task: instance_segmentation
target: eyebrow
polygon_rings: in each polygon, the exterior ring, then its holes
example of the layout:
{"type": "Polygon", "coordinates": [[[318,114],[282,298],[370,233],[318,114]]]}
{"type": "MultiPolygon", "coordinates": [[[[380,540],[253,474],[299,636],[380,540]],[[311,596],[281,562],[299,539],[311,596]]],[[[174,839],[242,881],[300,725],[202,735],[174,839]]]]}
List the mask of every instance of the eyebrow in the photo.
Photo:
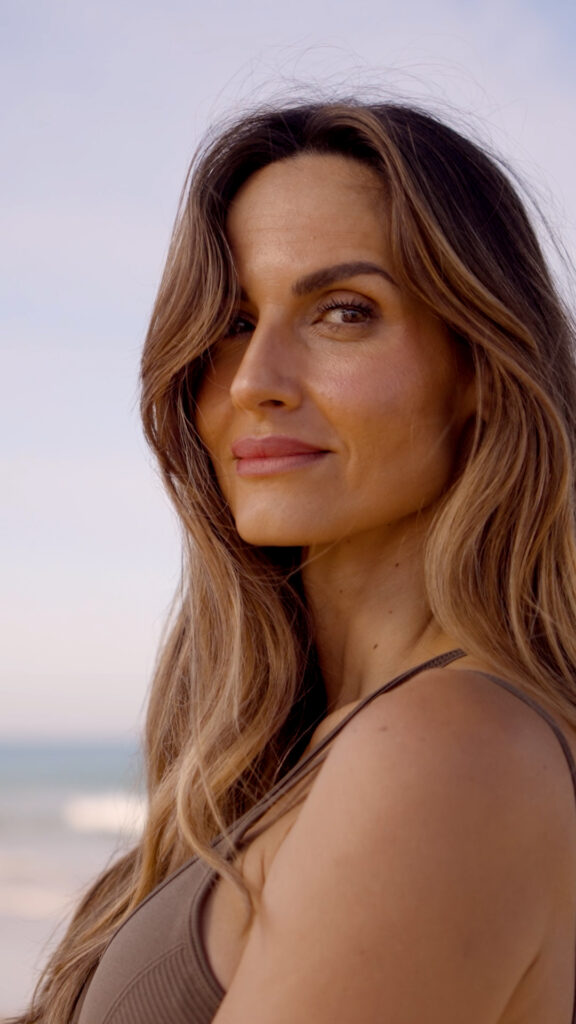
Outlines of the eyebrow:
{"type": "Polygon", "coordinates": [[[395,281],[387,271],[379,265],[368,261],[357,261],[355,262],[346,262],[323,268],[304,276],[297,280],[293,286],[293,293],[298,296],[303,296],[340,281],[361,275],[372,274],[380,275],[393,285],[397,286],[395,281]]]}

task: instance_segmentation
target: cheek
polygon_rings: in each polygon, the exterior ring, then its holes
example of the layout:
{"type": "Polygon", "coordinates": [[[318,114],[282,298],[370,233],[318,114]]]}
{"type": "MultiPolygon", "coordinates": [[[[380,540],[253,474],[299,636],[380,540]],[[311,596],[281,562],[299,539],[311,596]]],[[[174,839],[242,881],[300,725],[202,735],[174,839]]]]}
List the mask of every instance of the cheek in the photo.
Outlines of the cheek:
{"type": "Polygon", "coordinates": [[[321,397],[322,407],[337,429],[341,425],[344,435],[348,433],[359,440],[377,436],[381,429],[388,431],[397,425],[399,419],[404,417],[408,408],[413,405],[413,378],[389,362],[383,367],[381,359],[361,359],[356,366],[349,362],[330,374],[325,374],[315,392],[321,397]]]}
{"type": "Polygon", "coordinates": [[[218,454],[218,449],[223,437],[230,412],[229,391],[229,385],[220,372],[209,371],[205,374],[197,390],[195,404],[195,425],[200,438],[212,456],[218,454]]]}
{"type": "Polygon", "coordinates": [[[360,374],[351,373],[326,391],[326,408],[331,407],[333,421],[344,428],[341,436],[350,443],[354,466],[359,472],[372,460],[397,471],[413,472],[416,466],[427,474],[441,473],[448,469],[456,450],[458,437],[456,399],[457,383],[449,369],[438,364],[427,369],[418,363],[403,360],[384,366],[376,360],[360,374]]]}

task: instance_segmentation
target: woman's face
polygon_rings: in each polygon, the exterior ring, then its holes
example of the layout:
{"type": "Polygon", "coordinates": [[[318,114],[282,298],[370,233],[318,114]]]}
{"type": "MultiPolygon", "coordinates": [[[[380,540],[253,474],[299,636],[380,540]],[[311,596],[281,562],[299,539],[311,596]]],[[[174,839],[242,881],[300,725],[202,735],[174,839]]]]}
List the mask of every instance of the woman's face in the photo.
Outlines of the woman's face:
{"type": "Polygon", "coordinates": [[[197,429],[210,455],[222,491],[231,508],[240,535],[249,543],[266,546],[314,546],[349,540],[361,534],[381,539],[434,505],[454,475],[461,430],[472,411],[472,381],[444,325],[417,300],[396,285],[387,244],[386,202],[377,174],[356,160],[334,155],[306,154],[269,165],[247,180],[230,209],[227,230],[243,294],[226,336],[216,343],[197,395],[197,429]]]}

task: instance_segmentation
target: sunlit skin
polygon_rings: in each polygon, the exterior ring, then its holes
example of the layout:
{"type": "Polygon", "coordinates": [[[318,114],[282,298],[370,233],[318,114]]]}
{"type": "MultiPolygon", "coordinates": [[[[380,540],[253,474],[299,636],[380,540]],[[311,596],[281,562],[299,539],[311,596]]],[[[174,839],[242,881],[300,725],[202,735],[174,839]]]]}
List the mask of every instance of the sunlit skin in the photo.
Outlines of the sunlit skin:
{"type": "MultiPolygon", "coordinates": [[[[556,739],[532,711],[473,671],[492,667],[467,657],[446,668],[429,670],[368,705],[341,731],[304,798],[286,810],[274,805],[236,863],[259,898],[248,928],[244,896],[226,879],[213,886],[205,909],[204,932],[210,963],[226,992],[214,1024],[383,1024],[529,1024],[568,1019],[573,950],[573,845],[565,843],[565,823],[573,812],[573,797],[556,739]]],[[[373,172],[353,160],[335,156],[304,155],[265,168],[248,180],[231,207],[227,228],[243,296],[226,336],[217,343],[198,394],[197,425],[242,538],[252,544],[303,547],[303,579],[328,700],[328,714],[311,739],[312,747],[356,702],[402,671],[458,645],[434,620],[426,597],[423,548],[430,520],[465,455],[463,442],[474,411],[474,382],[466,361],[440,320],[398,285],[387,247],[385,197],[373,172]]]]}
{"type": "Polygon", "coordinates": [[[356,161],[337,156],[306,155],[271,165],[253,176],[239,193],[228,216],[228,233],[244,297],[227,334],[215,347],[198,397],[197,424],[242,537],[254,545],[302,545],[310,560],[304,574],[311,603],[317,607],[316,621],[326,682],[338,705],[361,696],[401,662],[431,656],[451,645],[430,621],[423,584],[422,544],[432,511],[454,475],[464,428],[473,412],[474,390],[470,372],[445,326],[426,307],[396,284],[387,244],[387,212],[381,184],[373,172],[356,161]],[[277,458],[245,459],[235,457],[235,446],[247,439],[276,438],[280,435],[313,445],[313,452],[277,458]]]}
{"type": "Polygon", "coordinates": [[[469,414],[469,378],[443,323],[396,284],[386,244],[386,204],[372,172],[353,161],[334,156],[308,156],[273,164],[251,178],[236,200],[229,216],[228,231],[244,296],[229,333],[216,348],[198,400],[198,424],[242,537],[253,544],[313,546],[334,543],[367,531],[382,532],[433,503],[450,480],[463,421],[469,414]],[[314,446],[320,452],[297,459],[235,459],[231,445],[243,438],[263,438],[284,434],[314,446]]]}

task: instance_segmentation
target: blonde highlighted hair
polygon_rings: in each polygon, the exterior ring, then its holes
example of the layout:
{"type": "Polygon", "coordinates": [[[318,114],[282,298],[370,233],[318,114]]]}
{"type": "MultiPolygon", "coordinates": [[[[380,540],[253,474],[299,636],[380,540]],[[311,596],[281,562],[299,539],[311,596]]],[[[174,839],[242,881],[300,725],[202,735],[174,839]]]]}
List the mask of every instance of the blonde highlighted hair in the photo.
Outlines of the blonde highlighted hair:
{"type": "Polygon", "coordinates": [[[395,276],[445,322],[475,368],[479,412],[467,459],[441,506],[427,541],[426,566],[430,605],[439,623],[469,653],[485,656],[576,725],[576,559],[574,517],[574,455],[576,444],[576,375],[573,358],[574,331],[552,282],[533,229],[507,173],[483,149],[428,113],[402,104],[343,101],[261,110],[246,116],[209,141],[194,164],[183,198],[142,358],[142,412],[145,431],[182,524],[185,557],[182,584],[157,667],[149,704],[146,738],[149,814],[140,844],[106,871],[84,898],[44,974],[30,1009],[19,1021],[64,1024],[70,1020],[77,996],[116,928],[147,893],[194,853],[227,870],[211,848],[214,838],[266,792],[281,771],[295,761],[324,708],[324,696],[298,571],[299,551],[253,548],[240,540],[194,426],[194,394],[211,346],[228,324],[237,299],[237,281],[225,233],[230,202],[247,179],[265,165],[306,152],[345,154],[371,166],[380,176],[387,202],[389,235],[395,276]]]}

